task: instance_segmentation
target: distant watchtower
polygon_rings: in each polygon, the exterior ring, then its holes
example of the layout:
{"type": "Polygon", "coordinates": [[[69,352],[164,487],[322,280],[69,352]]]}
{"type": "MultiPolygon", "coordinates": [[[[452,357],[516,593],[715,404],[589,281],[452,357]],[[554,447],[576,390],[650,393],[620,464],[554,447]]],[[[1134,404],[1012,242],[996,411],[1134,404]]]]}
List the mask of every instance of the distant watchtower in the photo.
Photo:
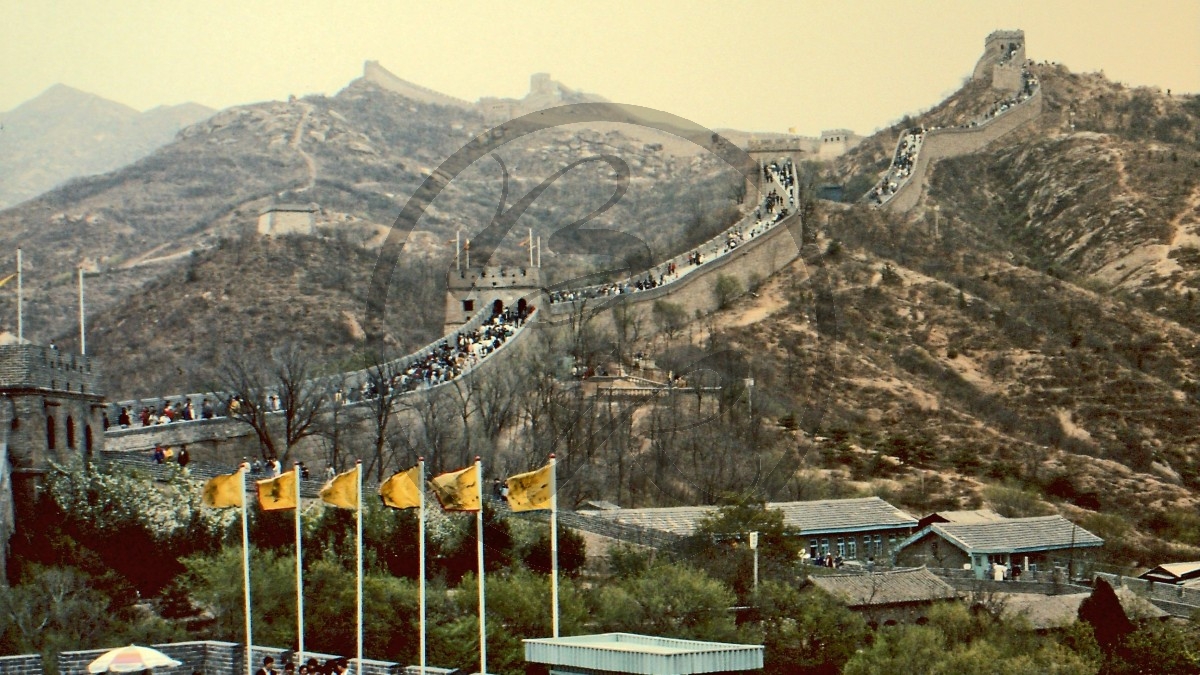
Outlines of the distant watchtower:
{"type": "Polygon", "coordinates": [[[1023,84],[1021,74],[1021,69],[1026,60],[1025,47],[1025,37],[1022,30],[996,30],[985,39],[985,49],[974,70],[973,80],[988,81],[993,88],[1010,91],[1019,91],[1023,84]]]}
{"type": "Polygon", "coordinates": [[[20,529],[20,523],[35,505],[38,492],[50,461],[63,462],[72,457],[87,457],[103,448],[103,396],[98,388],[99,374],[92,359],[83,355],[64,353],[50,347],[28,344],[0,345],[0,567],[0,581],[5,577],[9,538],[20,529]]]}

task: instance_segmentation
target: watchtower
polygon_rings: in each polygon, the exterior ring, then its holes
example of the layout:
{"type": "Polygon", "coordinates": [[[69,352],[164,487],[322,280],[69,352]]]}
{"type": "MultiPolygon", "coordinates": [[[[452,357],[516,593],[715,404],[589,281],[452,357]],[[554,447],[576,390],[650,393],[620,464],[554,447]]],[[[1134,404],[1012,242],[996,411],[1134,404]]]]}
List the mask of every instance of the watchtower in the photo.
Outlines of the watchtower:
{"type": "Polygon", "coordinates": [[[452,331],[465,323],[479,311],[500,301],[503,308],[519,306],[522,301],[537,306],[541,291],[540,271],[539,267],[495,266],[453,268],[448,274],[444,334],[452,331]]]}
{"type": "Polygon", "coordinates": [[[973,79],[988,81],[993,88],[1018,92],[1022,86],[1021,69],[1026,60],[1025,47],[1025,37],[1022,30],[997,30],[988,35],[985,41],[985,49],[974,70],[973,79]]]}
{"type": "MultiPolygon", "coordinates": [[[[63,353],[52,347],[29,344],[0,345],[0,566],[5,566],[10,538],[33,508],[50,462],[64,462],[73,457],[87,458],[103,448],[103,396],[98,387],[99,374],[92,359],[84,355],[63,353]]],[[[1,581],[6,569],[0,568],[1,581]]]]}

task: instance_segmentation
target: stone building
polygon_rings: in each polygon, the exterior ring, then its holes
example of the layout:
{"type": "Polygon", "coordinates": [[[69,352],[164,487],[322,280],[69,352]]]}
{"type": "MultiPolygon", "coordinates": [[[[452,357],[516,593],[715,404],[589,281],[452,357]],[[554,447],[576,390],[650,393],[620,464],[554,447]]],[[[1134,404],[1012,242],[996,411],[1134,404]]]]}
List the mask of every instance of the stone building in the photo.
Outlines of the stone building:
{"type": "Polygon", "coordinates": [[[899,544],[894,554],[895,563],[900,566],[925,566],[973,570],[977,579],[985,579],[997,564],[1011,571],[1014,565],[1026,570],[1046,569],[1049,565],[1066,566],[1088,560],[1103,543],[1102,539],[1059,515],[1039,517],[1018,518],[959,523],[950,522],[930,524],[899,544]]]}
{"type": "Polygon", "coordinates": [[[541,294],[540,271],[537,267],[490,266],[486,267],[465,267],[448,273],[444,328],[443,333],[449,333],[463,324],[485,307],[493,307],[497,301],[505,308],[519,306],[523,301],[527,306],[536,305],[541,294]]]}
{"type": "Polygon", "coordinates": [[[907,623],[923,624],[927,620],[929,610],[937,603],[958,600],[958,594],[954,588],[924,567],[910,569],[901,569],[859,574],[813,575],[809,577],[809,582],[845,604],[851,610],[862,615],[873,626],[907,623]]]}
{"type": "Polygon", "coordinates": [[[278,236],[288,234],[299,234],[310,235],[315,232],[316,215],[318,208],[316,204],[276,204],[265,209],[260,213],[257,223],[257,230],[260,235],[269,236],[278,236]]]}
{"type": "Polygon", "coordinates": [[[994,88],[1015,92],[1021,90],[1023,83],[1020,71],[1026,60],[1025,45],[1025,37],[1022,30],[996,30],[985,39],[985,50],[975,67],[972,79],[986,81],[994,88]]]}
{"type": "Polygon", "coordinates": [[[64,463],[74,457],[87,458],[103,448],[103,422],[104,398],[98,388],[99,374],[93,359],[83,355],[66,353],[50,347],[30,344],[0,344],[0,466],[0,566],[7,561],[9,539],[20,531],[22,519],[34,505],[44,476],[52,461],[64,463]]]}

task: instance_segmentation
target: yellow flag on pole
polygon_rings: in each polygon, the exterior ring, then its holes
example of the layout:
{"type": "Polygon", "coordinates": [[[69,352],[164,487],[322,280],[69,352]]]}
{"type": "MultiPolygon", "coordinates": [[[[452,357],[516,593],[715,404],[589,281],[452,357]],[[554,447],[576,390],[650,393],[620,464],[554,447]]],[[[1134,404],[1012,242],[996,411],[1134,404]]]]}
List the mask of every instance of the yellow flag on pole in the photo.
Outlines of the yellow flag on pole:
{"type": "Polygon", "coordinates": [[[534,471],[515,475],[507,479],[508,494],[507,498],[509,506],[514,512],[534,510],[543,510],[551,508],[551,479],[552,465],[547,465],[534,471]]]}
{"type": "Polygon", "coordinates": [[[242,479],[239,471],[231,474],[214,476],[205,483],[202,494],[202,502],[207,506],[215,508],[243,507],[242,479]]]}
{"type": "Polygon", "coordinates": [[[296,471],[290,471],[275,478],[260,480],[256,482],[259,505],[265,511],[293,509],[297,507],[296,492],[296,471]]]}
{"type": "Polygon", "coordinates": [[[2,287],[6,284],[13,279],[17,277],[17,273],[13,273],[2,279],[0,279],[0,287],[2,287]]]}
{"type": "Polygon", "coordinates": [[[319,494],[322,501],[335,507],[350,509],[357,509],[359,505],[358,500],[358,475],[359,467],[355,468],[337,475],[322,488],[319,494]]]}
{"type": "Polygon", "coordinates": [[[478,472],[475,465],[457,471],[441,474],[430,479],[429,483],[443,509],[447,511],[478,511],[481,507],[479,495],[478,472]]]}
{"type": "Polygon", "coordinates": [[[414,466],[408,470],[396,473],[387,480],[380,486],[379,493],[385,505],[398,509],[416,508],[420,506],[420,494],[418,486],[420,479],[418,466],[414,466]]]}

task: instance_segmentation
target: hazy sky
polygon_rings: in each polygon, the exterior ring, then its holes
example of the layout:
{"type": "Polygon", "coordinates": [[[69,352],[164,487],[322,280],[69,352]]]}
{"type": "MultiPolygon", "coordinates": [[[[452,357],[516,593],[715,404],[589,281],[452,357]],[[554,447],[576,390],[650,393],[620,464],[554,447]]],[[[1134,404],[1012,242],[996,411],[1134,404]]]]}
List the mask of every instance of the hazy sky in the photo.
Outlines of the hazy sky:
{"type": "Polygon", "coordinates": [[[702,0],[609,2],[344,2],[305,0],[205,0],[199,3],[158,0],[0,0],[0,110],[8,110],[59,82],[139,108],[193,101],[216,107],[315,93],[333,94],[360,74],[363,60],[377,60],[402,78],[472,101],[484,95],[523,97],[530,73],[544,71],[570,87],[602,95],[611,100],[663,109],[708,126],[814,134],[822,128],[848,127],[863,134],[940,101],[970,73],[988,33],[999,28],[1025,30],[1029,58],[1061,62],[1078,72],[1103,70],[1111,79],[1183,92],[1200,92],[1200,2],[1193,0],[952,0],[910,3],[847,1],[706,2],[702,0]]]}

